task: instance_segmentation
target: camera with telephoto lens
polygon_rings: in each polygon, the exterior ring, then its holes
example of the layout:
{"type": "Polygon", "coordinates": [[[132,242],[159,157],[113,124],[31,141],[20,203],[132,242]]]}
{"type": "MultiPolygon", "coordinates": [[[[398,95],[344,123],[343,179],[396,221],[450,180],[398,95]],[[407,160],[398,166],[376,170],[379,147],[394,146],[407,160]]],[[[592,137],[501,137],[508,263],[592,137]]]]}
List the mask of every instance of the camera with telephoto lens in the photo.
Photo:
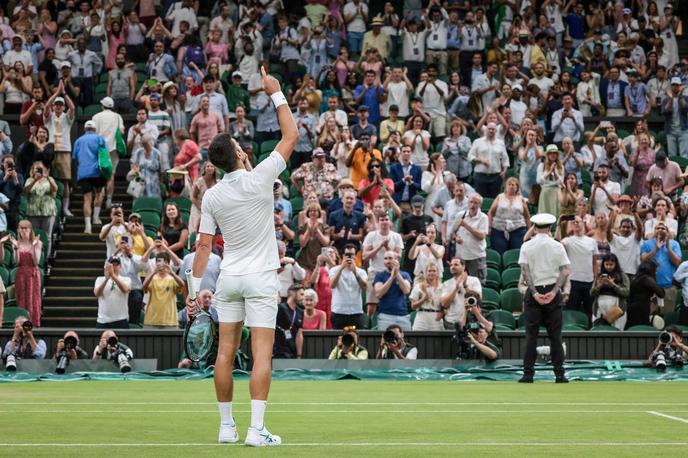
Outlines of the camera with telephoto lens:
{"type": "Polygon", "coordinates": [[[5,363],[5,370],[13,372],[16,371],[17,367],[17,363],[16,348],[15,351],[13,351],[7,355],[5,363]]]}
{"type": "Polygon", "coordinates": [[[344,347],[352,347],[355,345],[355,341],[354,337],[350,334],[349,333],[345,333],[344,335],[343,333],[341,340],[343,348],[344,347]]]}
{"type": "Polygon", "coordinates": [[[665,330],[660,333],[658,338],[659,342],[659,349],[651,355],[651,360],[655,368],[660,372],[664,372],[669,365],[678,368],[682,368],[684,364],[684,360],[683,355],[672,348],[671,344],[674,338],[671,332],[665,330]]]}
{"type": "Polygon", "coordinates": [[[662,331],[659,335],[659,343],[664,346],[669,346],[673,339],[672,334],[667,331],[662,331]]]}
{"type": "Polygon", "coordinates": [[[395,333],[391,330],[388,330],[384,332],[383,337],[384,342],[388,344],[397,344],[397,337],[395,333]]]}
{"type": "MultiPolygon", "coordinates": [[[[472,343],[468,335],[469,332],[475,335],[479,332],[480,326],[479,322],[472,322],[466,323],[463,327],[458,321],[455,325],[455,333],[451,340],[459,346],[457,358],[460,359],[469,359],[471,353],[472,343]]],[[[477,301],[475,297],[468,297],[466,301],[467,307],[472,298],[475,302],[473,306],[477,305],[477,301]]]]}
{"type": "Polygon", "coordinates": [[[119,344],[117,337],[113,336],[110,336],[107,341],[108,345],[117,349],[111,353],[111,358],[119,367],[121,373],[126,373],[131,371],[131,366],[129,363],[129,356],[126,350],[123,346],[119,344]]]}
{"type": "Polygon", "coordinates": [[[57,361],[56,374],[64,374],[69,363],[69,357],[68,352],[75,349],[77,345],[77,340],[75,336],[70,335],[64,338],[64,347],[57,356],[57,361]]]}
{"type": "Polygon", "coordinates": [[[465,308],[469,309],[478,305],[478,300],[477,298],[473,296],[470,296],[466,298],[465,303],[465,308]]]}

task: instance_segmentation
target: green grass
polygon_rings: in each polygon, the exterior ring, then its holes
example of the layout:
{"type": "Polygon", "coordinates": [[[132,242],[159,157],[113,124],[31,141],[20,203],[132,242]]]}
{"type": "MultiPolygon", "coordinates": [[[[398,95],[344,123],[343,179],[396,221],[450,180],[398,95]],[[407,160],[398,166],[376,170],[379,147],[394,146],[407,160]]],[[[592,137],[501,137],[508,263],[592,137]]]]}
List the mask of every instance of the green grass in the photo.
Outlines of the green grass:
{"type": "MultiPolygon", "coordinates": [[[[688,418],[688,405],[685,383],[582,382],[563,385],[540,383],[531,385],[497,382],[280,381],[273,383],[266,425],[289,445],[276,450],[253,450],[240,445],[216,445],[218,421],[212,381],[112,382],[39,383],[0,384],[0,410],[4,419],[0,425],[0,456],[138,456],[319,456],[335,457],[366,456],[535,456],[676,456],[686,452],[688,423],[648,413],[652,411],[684,419],[688,418]]],[[[242,441],[250,416],[246,380],[236,383],[235,415],[242,441]]]]}

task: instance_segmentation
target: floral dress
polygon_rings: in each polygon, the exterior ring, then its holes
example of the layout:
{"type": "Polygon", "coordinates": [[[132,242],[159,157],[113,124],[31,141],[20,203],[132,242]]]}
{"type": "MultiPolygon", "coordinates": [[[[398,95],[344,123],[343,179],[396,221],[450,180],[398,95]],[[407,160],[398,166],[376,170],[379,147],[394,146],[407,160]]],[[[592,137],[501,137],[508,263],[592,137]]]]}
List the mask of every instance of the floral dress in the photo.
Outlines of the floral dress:
{"type": "Polygon", "coordinates": [[[146,157],[144,148],[139,148],[134,154],[132,158],[132,164],[138,165],[140,177],[145,181],[145,191],[144,195],[150,197],[160,197],[160,175],[162,171],[160,156],[160,152],[155,148],[152,149],[149,157],[146,157]]]}

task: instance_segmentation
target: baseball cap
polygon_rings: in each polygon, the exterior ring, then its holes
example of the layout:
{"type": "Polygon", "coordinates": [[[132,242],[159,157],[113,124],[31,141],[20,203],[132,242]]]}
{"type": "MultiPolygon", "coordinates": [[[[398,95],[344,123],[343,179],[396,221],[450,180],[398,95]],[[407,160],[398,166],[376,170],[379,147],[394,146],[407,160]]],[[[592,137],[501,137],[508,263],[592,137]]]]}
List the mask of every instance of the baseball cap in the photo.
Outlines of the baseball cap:
{"type": "Polygon", "coordinates": [[[153,100],[160,100],[160,94],[154,93],[150,95],[150,99],[153,100]]]}
{"type": "Polygon", "coordinates": [[[243,77],[240,71],[234,71],[232,74],[232,78],[238,77],[243,79],[243,77]]]}
{"type": "Polygon", "coordinates": [[[64,98],[60,96],[55,98],[53,103],[55,104],[62,103],[60,104],[65,104],[65,100],[64,98]]]}
{"type": "Polygon", "coordinates": [[[633,203],[633,199],[628,195],[623,195],[618,198],[617,203],[625,202],[632,203],[633,203]]]}
{"type": "Polygon", "coordinates": [[[682,84],[682,81],[680,77],[672,77],[670,82],[672,86],[673,84],[680,85],[682,84]]]}
{"type": "Polygon", "coordinates": [[[555,144],[551,144],[546,147],[546,154],[551,153],[559,153],[559,149],[555,144]]]}
{"type": "Polygon", "coordinates": [[[131,220],[133,218],[138,218],[140,220],[142,219],[140,214],[135,212],[133,212],[129,215],[128,220],[131,220]]]}
{"type": "Polygon", "coordinates": [[[64,61],[63,63],[62,61],[61,68],[71,68],[71,63],[68,61],[64,61]]]}
{"type": "Polygon", "coordinates": [[[121,264],[121,261],[119,257],[115,256],[112,256],[108,258],[107,263],[112,264],[114,263],[121,264]]]}
{"type": "Polygon", "coordinates": [[[412,197],[411,201],[411,205],[415,207],[424,205],[425,201],[423,197],[419,195],[416,195],[412,197]]]}
{"type": "Polygon", "coordinates": [[[622,12],[624,16],[625,15],[631,14],[631,9],[629,8],[624,8],[622,12]]]}
{"type": "Polygon", "coordinates": [[[112,98],[108,96],[107,96],[102,99],[101,99],[100,103],[103,107],[108,108],[113,108],[114,106],[114,102],[112,98]]]}
{"type": "Polygon", "coordinates": [[[661,151],[657,153],[655,157],[655,162],[658,163],[662,163],[668,158],[665,152],[661,151]]]}
{"type": "Polygon", "coordinates": [[[513,84],[512,91],[517,90],[522,92],[523,90],[522,86],[519,84],[515,84],[514,86],[513,84]]]}
{"type": "Polygon", "coordinates": [[[358,108],[357,112],[367,112],[369,110],[367,105],[360,105],[358,108]]]}
{"type": "Polygon", "coordinates": [[[312,157],[325,157],[326,155],[324,150],[320,147],[313,149],[312,157]]]}
{"type": "Polygon", "coordinates": [[[89,120],[85,122],[84,127],[86,129],[95,129],[96,127],[95,123],[91,120],[89,120]]]}

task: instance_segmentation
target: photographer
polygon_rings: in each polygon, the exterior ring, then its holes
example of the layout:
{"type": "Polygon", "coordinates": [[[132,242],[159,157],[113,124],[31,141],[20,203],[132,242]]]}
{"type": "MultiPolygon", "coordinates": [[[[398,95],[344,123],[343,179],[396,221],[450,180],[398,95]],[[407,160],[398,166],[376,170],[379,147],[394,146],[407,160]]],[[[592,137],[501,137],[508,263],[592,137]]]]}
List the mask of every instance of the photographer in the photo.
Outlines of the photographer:
{"type": "Polygon", "coordinates": [[[465,323],[462,327],[459,321],[455,323],[456,329],[456,333],[453,339],[460,345],[459,356],[462,359],[478,359],[484,356],[487,360],[493,360],[499,357],[501,344],[497,335],[494,329],[494,324],[482,315],[481,308],[482,303],[480,293],[474,291],[468,290],[464,292],[465,323]],[[485,351],[485,346],[497,352],[497,356],[493,356],[492,352],[485,351]],[[485,332],[484,340],[480,332],[481,328],[485,332]],[[481,346],[476,345],[474,340],[481,344],[481,346]]]}
{"type": "Polygon", "coordinates": [[[344,328],[344,333],[338,338],[336,346],[331,352],[328,358],[330,360],[346,359],[351,360],[367,360],[369,356],[368,351],[366,348],[358,344],[358,334],[355,326],[348,326],[344,328]]]}
{"type": "Polygon", "coordinates": [[[33,323],[24,317],[18,317],[14,323],[14,332],[11,340],[6,343],[4,351],[2,355],[6,365],[6,370],[9,370],[14,358],[14,367],[16,370],[16,359],[44,359],[47,352],[47,347],[45,341],[41,339],[36,339],[32,332],[33,328],[33,323]]]}
{"type": "Polygon", "coordinates": [[[70,330],[64,334],[63,338],[58,340],[55,353],[53,357],[57,362],[56,372],[59,374],[63,374],[65,372],[70,360],[81,359],[88,359],[88,355],[79,345],[79,337],[76,331],[70,330]]]}
{"type": "Polygon", "coordinates": [[[647,367],[654,367],[659,371],[664,372],[668,365],[679,368],[682,368],[688,356],[688,346],[682,343],[682,330],[676,326],[671,325],[667,327],[664,331],[660,332],[658,342],[645,364],[647,367]]]}
{"type": "Polygon", "coordinates": [[[499,348],[488,341],[488,332],[485,325],[481,322],[471,322],[467,327],[466,335],[470,343],[467,354],[462,356],[462,359],[480,359],[489,362],[495,361],[499,358],[500,354],[499,348]]]}
{"type": "Polygon", "coordinates": [[[397,325],[389,325],[380,340],[380,345],[375,359],[397,359],[401,360],[410,359],[414,360],[417,359],[418,350],[415,346],[405,341],[404,331],[397,325]]]}
{"type": "Polygon", "coordinates": [[[112,361],[119,366],[121,372],[129,372],[131,369],[129,362],[134,357],[133,352],[129,347],[121,343],[113,330],[106,330],[101,335],[98,346],[94,348],[92,360],[98,360],[103,359],[112,361]]]}

